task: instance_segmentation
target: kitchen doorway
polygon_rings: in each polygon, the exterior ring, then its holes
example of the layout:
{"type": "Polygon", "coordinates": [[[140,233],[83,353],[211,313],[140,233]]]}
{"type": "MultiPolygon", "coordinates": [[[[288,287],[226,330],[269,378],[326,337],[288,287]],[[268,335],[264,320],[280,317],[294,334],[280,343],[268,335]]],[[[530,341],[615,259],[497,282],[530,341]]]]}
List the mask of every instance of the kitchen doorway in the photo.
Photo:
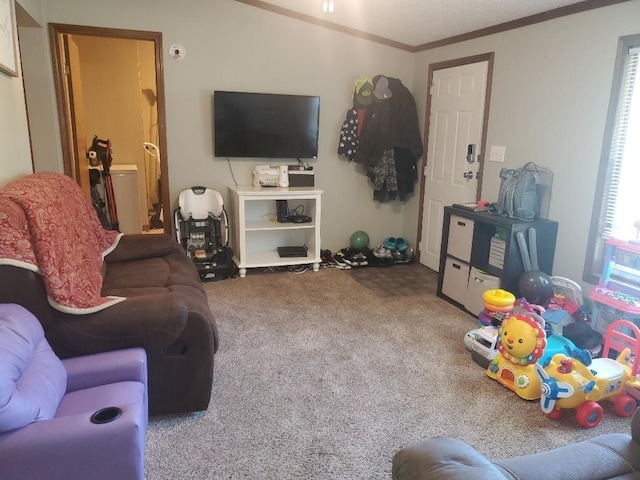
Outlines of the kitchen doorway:
{"type": "Polygon", "coordinates": [[[137,181],[128,179],[118,183],[127,186],[127,192],[115,197],[119,218],[133,219],[133,230],[124,233],[153,230],[171,232],[171,219],[169,201],[164,86],[162,58],[162,33],[59,24],[50,24],[49,28],[60,126],[64,173],[74,178],[88,195],[92,194],[91,185],[95,186],[95,176],[90,179],[90,170],[97,167],[90,164],[87,153],[95,136],[102,140],[109,140],[113,150],[112,179],[117,174],[124,178],[137,171],[137,181]]]}

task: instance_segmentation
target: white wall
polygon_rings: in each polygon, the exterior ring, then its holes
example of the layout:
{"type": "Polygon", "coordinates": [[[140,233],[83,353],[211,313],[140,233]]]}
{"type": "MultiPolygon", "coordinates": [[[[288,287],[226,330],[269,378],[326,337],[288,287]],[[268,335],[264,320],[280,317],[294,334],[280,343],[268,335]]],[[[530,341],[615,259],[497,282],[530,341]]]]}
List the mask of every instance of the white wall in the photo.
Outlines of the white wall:
{"type": "Polygon", "coordinates": [[[60,134],[56,131],[57,121],[57,108],[53,83],[51,60],[47,38],[48,34],[43,16],[42,0],[19,0],[35,21],[22,23],[19,29],[20,46],[22,57],[23,76],[27,107],[29,114],[29,121],[34,170],[63,172],[60,134]]]}
{"type": "MultiPolygon", "coordinates": [[[[163,32],[164,65],[170,192],[173,206],[180,191],[191,186],[203,184],[227,194],[227,186],[235,184],[233,175],[239,184],[250,184],[252,166],[270,161],[232,160],[230,167],[224,159],[213,157],[211,95],[215,89],[279,93],[321,95],[319,159],[312,163],[316,171],[316,186],[324,190],[323,209],[322,247],[334,250],[347,246],[352,232],[361,228],[369,233],[373,244],[380,242],[387,236],[397,236],[403,233],[403,204],[398,201],[382,205],[372,201],[372,190],[368,180],[358,166],[349,163],[336,154],[339,130],[347,110],[351,105],[353,87],[358,76],[380,73],[401,79],[408,88],[412,89],[413,55],[325,29],[229,0],[198,1],[194,0],[159,4],[151,0],[114,0],[107,2],[92,0],[70,0],[63,2],[43,0],[45,22],[87,25],[163,32]],[[187,56],[178,62],[167,55],[168,47],[175,43],[184,44],[187,56]]],[[[50,131],[57,131],[57,121],[50,121],[50,131]]],[[[49,58],[45,69],[50,77],[51,63],[49,58]]]]}
{"type": "MultiPolygon", "coordinates": [[[[22,80],[22,76],[12,77],[0,72],[0,186],[33,171],[27,121],[26,106],[22,80]]],[[[34,0],[22,2],[23,6],[17,5],[16,9],[21,9],[21,17],[29,21],[37,21],[40,17],[39,4],[34,0]]]]}
{"type": "MultiPolygon", "coordinates": [[[[183,188],[202,183],[225,192],[234,181],[227,162],[213,157],[212,148],[210,95],[216,88],[283,93],[317,94],[321,96],[320,157],[315,163],[318,187],[324,189],[323,248],[337,249],[347,245],[350,232],[361,228],[369,232],[374,245],[387,236],[401,234],[413,242],[417,234],[419,202],[415,196],[405,204],[397,202],[382,205],[372,202],[370,184],[358,167],[336,156],[338,130],[351,100],[352,87],[358,75],[382,73],[399,78],[414,93],[423,129],[428,64],[491,51],[496,52],[488,131],[488,145],[506,145],[506,165],[516,167],[530,160],[553,169],[555,176],[550,218],[560,223],[554,273],[581,280],[583,264],[618,36],[639,32],[640,0],[631,1],[413,55],[317,27],[229,0],[173,2],[160,7],[150,0],[100,2],[96,0],[44,1],[44,21],[157,31],[162,32],[165,50],[175,42],[186,46],[187,57],[179,62],[164,56],[170,186],[172,202],[183,188]]],[[[41,125],[48,127],[33,140],[35,153],[42,138],[51,153],[50,132],[57,134],[57,119],[50,113],[55,103],[46,31],[37,40],[46,46],[32,54],[47,57],[37,76],[41,83],[49,82],[49,99],[38,102],[42,107],[41,125]]],[[[485,199],[492,200],[497,196],[499,164],[488,164],[482,191],[485,199]]],[[[239,183],[249,183],[253,160],[231,160],[231,168],[239,183]]],[[[0,128],[1,137],[13,137],[0,128]]]]}
{"type": "Polygon", "coordinates": [[[10,77],[0,72],[0,186],[5,184],[21,176],[32,172],[31,156],[26,115],[26,111],[21,78],[10,77]]]}
{"type": "MultiPolygon", "coordinates": [[[[419,106],[426,104],[426,83],[429,63],[495,51],[495,56],[487,144],[506,146],[505,166],[518,167],[529,161],[551,168],[555,174],[549,218],[559,222],[559,232],[553,273],[581,281],[604,130],[618,41],[619,36],[640,33],[640,0],[628,2],[594,10],[462,43],[420,53],[415,56],[414,89],[419,106]]],[[[496,200],[499,186],[499,169],[504,165],[487,162],[482,189],[484,200],[496,200]]],[[[408,224],[416,214],[407,209],[405,216],[408,224]]],[[[419,112],[424,118],[424,110],[419,112]]]]}

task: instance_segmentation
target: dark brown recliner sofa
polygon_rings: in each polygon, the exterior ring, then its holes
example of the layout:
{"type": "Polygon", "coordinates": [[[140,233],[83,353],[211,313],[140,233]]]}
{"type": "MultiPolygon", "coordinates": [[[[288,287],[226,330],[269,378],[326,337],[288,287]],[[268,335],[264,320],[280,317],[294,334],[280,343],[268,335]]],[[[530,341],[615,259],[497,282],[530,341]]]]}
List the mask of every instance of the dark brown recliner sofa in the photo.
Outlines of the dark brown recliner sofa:
{"type": "Polygon", "coordinates": [[[135,234],[122,236],[115,249],[107,255],[102,263],[102,296],[126,297],[126,300],[93,313],[79,314],[64,313],[50,304],[46,284],[41,274],[19,266],[0,264],[0,302],[20,304],[32,312],[41,322],[50,345],[59,357],[65,358],[133,347],[144,347],[148,358],[149,415],[206,410],[210,400],[212,386],[214,354],[218,346],[218,335],[214,319],[208,305],[207,297],[194,264],[174,238],[166,234],[135,234]]]}

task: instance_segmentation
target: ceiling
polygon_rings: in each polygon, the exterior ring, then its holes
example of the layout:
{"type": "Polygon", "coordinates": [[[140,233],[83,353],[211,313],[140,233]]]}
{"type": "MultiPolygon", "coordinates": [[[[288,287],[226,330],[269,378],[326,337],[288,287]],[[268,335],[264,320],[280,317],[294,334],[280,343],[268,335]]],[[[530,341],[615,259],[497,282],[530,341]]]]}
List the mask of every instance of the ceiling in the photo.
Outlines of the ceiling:
{"type": "Polygon", "coordinates": [[[493,33],[524,24],[545,20],[627,0],[334,0],[334,13],[322,13],[323,0],[236,0],[244,3],[338,30],[367,38],[411,51],[416,51],[482,34],[493,33]]]}

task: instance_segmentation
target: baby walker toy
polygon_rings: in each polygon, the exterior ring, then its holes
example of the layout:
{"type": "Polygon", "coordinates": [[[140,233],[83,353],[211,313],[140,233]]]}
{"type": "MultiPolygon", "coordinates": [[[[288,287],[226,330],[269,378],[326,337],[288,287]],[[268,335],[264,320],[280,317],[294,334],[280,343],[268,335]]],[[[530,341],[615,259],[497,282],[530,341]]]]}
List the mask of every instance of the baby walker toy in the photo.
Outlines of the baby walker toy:
{"type": "Polygon", "coordinates": [[[546,335],[544,327],[538,320],[529,315],[521,313],[514,313],[504,320],[499,328],[498,337],[499,341],[497,354],[490,362],[486,371],[487,375],[515,393],[522,398],[528,400],[540,399],[541,383],[534,366],[543,353],[546,346],[546,335]]]}
{"type": "MultiPolygon", "coordinates": [[[[554,355],[546,368],[536,364],[536,372],[542,385],[540,399],[542,411],[554,420],[560,418],[562,409],[576,408],[576,421],[585,428],[593,428],[601,422],[603,415],[603,408],[598,402],[605,399],[613,402],[614,413],[624,417],[632,416],[636,408],[636,400],[629,394],[630,390],[640,388],[640,381],[636,376],[640,351],[638,338],[632,338],[618,330],[636,326],[625,320],[620,320],[613,323],[607,331],[603,358],[592,359],[587,349],[569,352],[569,356],[561,353],[554,355]],[[608,357],[611,350],[620,352],[615,360],[608,357]],[[636,345],[632,356],[630,348],[626,345],[636,345]]],[[[640,333],[636,327],[634,333],[640,333]]]]}

